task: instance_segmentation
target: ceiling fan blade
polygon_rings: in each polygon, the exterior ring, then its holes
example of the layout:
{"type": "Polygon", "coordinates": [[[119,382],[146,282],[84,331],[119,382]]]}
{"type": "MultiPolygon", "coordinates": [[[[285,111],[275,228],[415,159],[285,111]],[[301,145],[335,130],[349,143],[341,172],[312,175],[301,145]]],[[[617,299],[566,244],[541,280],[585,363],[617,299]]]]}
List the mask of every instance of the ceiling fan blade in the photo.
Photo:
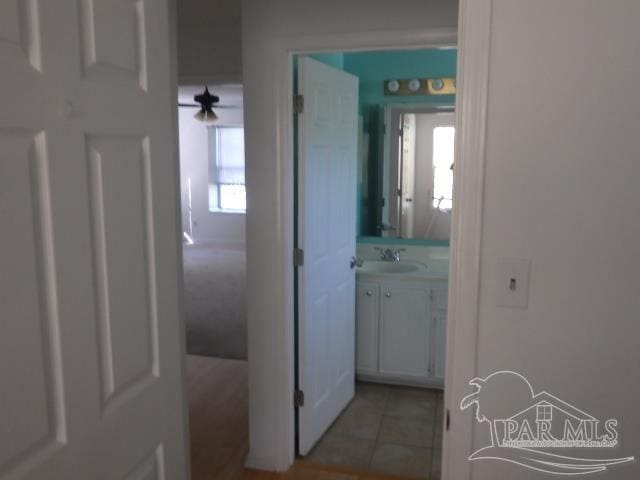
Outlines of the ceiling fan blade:
{"type": "MultiPolygon", "coordinates": [[[[241,109],[242,107],[243,106],[231,105],[222,105],[214,104],[213,103],[212,108],[217,109],[217,108],[228,109],[241,109]]],[[[199,108],[203,107],[199,104],[195,103],[178,103],[179,108],[180,107],[195,108],[199,108]]]]}

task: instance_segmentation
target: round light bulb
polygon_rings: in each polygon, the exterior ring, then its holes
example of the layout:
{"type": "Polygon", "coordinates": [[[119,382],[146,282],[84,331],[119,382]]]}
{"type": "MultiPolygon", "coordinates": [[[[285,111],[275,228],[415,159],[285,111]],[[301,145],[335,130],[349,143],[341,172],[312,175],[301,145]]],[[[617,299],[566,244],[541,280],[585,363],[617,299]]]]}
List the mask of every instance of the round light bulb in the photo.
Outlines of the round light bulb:
{"type": "Polygon", "coordinates": [[[409,90],[412,92],[417,92],[420,88],[421,84],[419,80],[417,79],[411,79],[409,83],[409,90]]]}
{"type": "Polygon", "coordinates": [[[439,91],[443,89],[444,85],[444,81],[441,79],[433,79],[431,82],[431,86],[434,91],[439,91]]]}
{"type": "Polygon", "coordinates": [[[390,80],[387,84],[388,91],[392,93],[397,93],[399,89],[399,82],[396,80],[390,80]]]}

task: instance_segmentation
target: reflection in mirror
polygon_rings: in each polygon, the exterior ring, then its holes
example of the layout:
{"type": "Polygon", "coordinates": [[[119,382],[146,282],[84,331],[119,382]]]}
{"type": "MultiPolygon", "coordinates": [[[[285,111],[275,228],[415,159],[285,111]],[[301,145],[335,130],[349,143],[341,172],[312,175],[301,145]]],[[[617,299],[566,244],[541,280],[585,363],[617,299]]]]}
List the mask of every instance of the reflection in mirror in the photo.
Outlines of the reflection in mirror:
{"type": "Polygon", "coordinates": [[[426,240],[448,240],[451,222],[455,127],[453,109],[437,109],[406,105],[384,107],[384,137],[381,159],[378,160],[380,185],[373,205],[377,205],[375,231],[378,236],[426,240]]]}

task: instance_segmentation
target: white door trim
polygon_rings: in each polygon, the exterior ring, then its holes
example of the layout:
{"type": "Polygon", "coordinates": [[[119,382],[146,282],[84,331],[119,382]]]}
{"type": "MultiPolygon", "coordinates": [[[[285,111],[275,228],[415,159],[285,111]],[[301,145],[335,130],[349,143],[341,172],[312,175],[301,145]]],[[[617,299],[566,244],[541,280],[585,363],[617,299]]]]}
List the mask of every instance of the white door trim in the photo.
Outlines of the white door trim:
{"type": "MultiPolygon", "coordinates": [[[[294,381],[294,286],[292,261],[294,222],[293,74],[293,55],[298,54],[339,51],[416,49],[434,47],[452,47],[457,45],[457,30],[453,28],[384,31],[342,34],[278,36],[269,46],[266,60],[270,66],[262,68],[261,91],[273,94],[274,136],[265,144],[260,145],[262,151],[274,152],[278,184],[277,201],[274,205],[278,221],[277,236],[268,239],[275,242],[277,271],[272,271],[271,280],[279,285],[277,298],[272,299],[273,310],[268,315],[276,315],[277,321],[264,322],[264,312],[253,311],[251,297],[259,293],[252,289],[265,286],[259,281],[249,283],[249,374],[250,412],[250,450],[247,467],[269,470],[286,471],[295,459],[295,442],[293,401],[294,381]]],[[[451,284],[448,324],[448,331],[459,337],[454,344],[449,339],[446,384],[449,393],[445,400],[452,412],[453,427],[445,447],[464,447],[457,455],[447,457],[447,461],[454,461],[464,454],[468,456],[471,446],[472,421],[454,413],[457,397],[470,379],[469,372],[475,372],[480,248],[483,158],[484,122],[473,124],[480,118],[484,119],[486,82],[477,82],[486,74],[487,66],[481,66],[479,73],[474,72],[467,55],[459,54],[459,67],[465,68],[468,93],[463,97],[458,95],[457,120],[464,127],[458,141],[469,144],[458,148],[456,202],[459,206],[453,213],[452,251],[451,284]],[[466,298],[465,292],[474,292],[466,298]]],[[[444,478],[469,478],[470,472],[466,459],[457,466],[444,466],[444,478]],[[460,475],[455,474],[460,469],[467,470],[460,475]]],[[[488,48],[487,41],[475,47],[473,41],[484,30],[467,21],[474,29],[465,35],[465,49],[488,48]]],[[[475,0],[481,5],[465,2],[464,16],[480,15],[475,21],[486,19],[482,8],[488,0],[475,0]]],[[[244,78],[247,85],[247,117],[252,115],[260,102],[252,103],[251,96],[261,93],[249,90],[257,81],[244,78]]],[[[248,229],[248,249],[264,244],[259,238],[250,238],[254,229],[248,229]]],[[[251,144],[253,136],[266,140],[257,132],[252,132],[249,118],[246,141],[251,144]]],[[[251,177],[252,168],[261,169],[248,157],[246,174],[251,177]]],[[[253,220],[249,206],[248,225],[253,220]]],[[[474,54],[474,64],[480,63],[474,54]]],[[[248,147],[248,156],[254,149],[248,147]]]]}
{"type": "Polygon", "coordinates": [[[178,412],[181,416],[185,427],[183,437],[184,446],[188,461],[185,462],[185,479],[191,479],[191,473],[190,451],[191,453],[189,414],[189,401],[187,387],[187,374],[186,327],[184,289],[183,233],[182,224],[182,204],[180,178],[179,127],[179,116],[177,107],[179,79],[178,75],[177,18],[177,0],[168,0],[169,36],[169,54],[171,93],[172,110],[171,118],[173,135],[174,161],[173,167],[175,183],[174,194],[175,216],[175,225],[179,227],[176,233],[177,239],[175,243],[178,275],[177,282],[178,292],[177,297],[178,301],[180,345],[180,363],[179,368],[181,372],[183,381],[182,402],[182,412],[178,412]]]}
{"type": "Polygon", "coordinates": [[[454,203],[450,249],[451,256],[447,321],[447,355],[445,373],[445,408],[449,409],[451,422],[449,433],[443,436],[442,479],[471,479],[471,465],[467,458],[472,453],[474,426],[473,419],[460,411],[459,405],[469,381],[477,376],[477,353],[482,225],[487,103],[490,38],[491,0],[461,0],[460,4],[456,108],[456,149],[454,187],[454,203]]]}

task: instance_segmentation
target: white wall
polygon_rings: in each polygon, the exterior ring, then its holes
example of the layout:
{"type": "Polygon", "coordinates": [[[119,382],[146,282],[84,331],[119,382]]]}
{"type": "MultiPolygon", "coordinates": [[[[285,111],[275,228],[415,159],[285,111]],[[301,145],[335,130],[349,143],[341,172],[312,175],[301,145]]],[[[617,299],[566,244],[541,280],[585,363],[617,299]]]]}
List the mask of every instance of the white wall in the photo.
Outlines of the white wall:
{"type": "MultiPolygon", "coordinates": [[[[535,389],[544,389],[598,417],[620,419],[620,448],[590,454],[599,457],[638,456],[640,441],[640,413],[638,409],[640,358],[640,207],[640,144],[637,137],[640,130],[640,54],[637,23],[640,18],[640,3],[634,0],[600,1],[570,0],[546,3],[550,8],[540,8],[540,2],[521,0],[493,0],[482,241],[478,360],[478,373],[484,375],[499,369],[517,370],[528,377],[535,389]],[[529,309],[523,310],[496,307],[493,278],[498,256],[532,258],[529,309]]],[[[485,461],[474,464],[474,479],[516,478],[539,479],[542,475],[502,462],[485,461]]],[[[618,480],[640,478],[640,462],[615,468],[605,477],[618,480]]],[[[476,438],[477,447],[486,439],[476,438]]],[[[478,436],[487,432],[479,427],[478,436]]]]}
{"type": "Polygon", "coordinates": [[[177,0],[178,42],[178,72],[180,85],[193,85],[205,83],[241,83],[242,77],[241,26],[241,0],[177,0]]]}
{"type": "Polygon", "coordinates": [[[279,129],[280,121],[290,113],[291,100],[285,87],[290,74],[279,77],[279,71],[287,66],[280,52],[280,46],[289,43],[306,44],[321,43],[327,51],[340,50],[340,38],[354,40],[359,33],[375,33],[360,41],[372,49],[383,46],[388,35],[392,35],[398,45],[417,45],[427,38],[414,32],[430,28],[453,27],[442,34],[449,37],[457,24],[457,2],[449,0],[404,0],[400,9],[385,0],[360,0],[346,2],[342,0],[308,1],[294,0],[244,0],[242,8],[243,22],[243,82],[245,86],[245,122],[248,190],[247,235],[250,419],[250,452],[248,462],[250,466],[266,469],[286,469],[293,459],[293,372],[291,363],[293,343],[293,278],[291,264],[293,241],[293,184],[292,165],[282,163],[287,146],[278,141],[288,134],[279,129]],[[322,42],[313,39],[319,32],[328,35],[322,42]]]}
{"type": "MultiPolygon", "coordinates": [[[[179,107],[179,134],[182,214],[183,231],[189,232],[188,185],[190,178],[191,188],[191,213],[194,241],[202,242],[245,244],[245,215],[234,213],[213,213],[209,211],[208,184],[209,179],[208,150],[208,125],[243,126],[242,97],[242,88],[238,86],[229,86],[217,87],[210,87],[211,92],[220,96],[220,103],[239,105],[238,109],[214,109],[219,118],[215,124],[204,124],[193,117],[198,109],[179,107]]],[[[179,97],[181,102],[193,103],[193,94],[202,92],[203,87],[179,87],[179,97]]]]}

